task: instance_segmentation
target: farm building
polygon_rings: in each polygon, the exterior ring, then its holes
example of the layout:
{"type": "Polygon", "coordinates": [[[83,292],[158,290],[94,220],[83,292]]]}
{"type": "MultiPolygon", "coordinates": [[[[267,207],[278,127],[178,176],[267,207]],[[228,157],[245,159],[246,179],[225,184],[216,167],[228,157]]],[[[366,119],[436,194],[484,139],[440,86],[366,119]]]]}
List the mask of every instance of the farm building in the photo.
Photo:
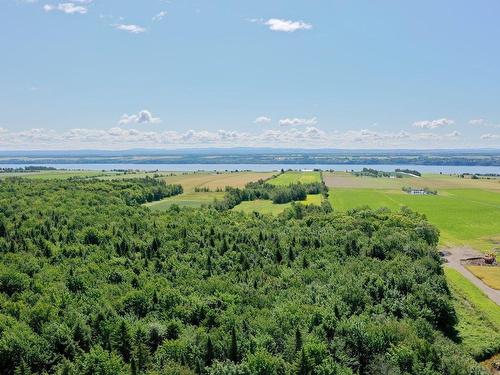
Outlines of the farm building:
{"type": "Polygon", "coordinates": [[[409,194],[414,195],[425,195],[428,193],[424,190],[422,189],[418,189],[416,190],[411,190],[410,189],[409,194]]]}

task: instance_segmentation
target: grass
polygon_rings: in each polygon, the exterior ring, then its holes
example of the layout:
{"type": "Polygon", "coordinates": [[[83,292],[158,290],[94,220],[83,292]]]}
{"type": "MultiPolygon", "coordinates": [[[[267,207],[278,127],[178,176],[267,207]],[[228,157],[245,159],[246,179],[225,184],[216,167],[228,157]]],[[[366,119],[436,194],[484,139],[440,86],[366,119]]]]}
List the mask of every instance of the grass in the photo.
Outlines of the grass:
{"type": "Polygon", "coordinates": [[[110,175],[115,174],[112,172],[93,171],[85,170],[79,171],[67,170],[58,170],[54,171],[28,172],[24,172],[0,173],[0,179],[4,178],[13,177],[19,177],[33,179],[64,179],[74,177],[98,177],[110,175]]]}
{"type": "Polygon", "coordinates": [[[227,186],[243,188],[247,183],[261,179],[267,179],[273,177],[273,173],[269,172],[244,172],[222,173],[193,172],[189,173],[180,173],[170,176],[165,177],[166,182],[169,184],[181,184],[183,187],[185,192],[193,192],[195,188],[200,188],[207,187],[212,190],[219,188],[223,189],[227,186]]]}
{"type": "Polygon", "coordinates": [[[323,195],[321,194],[313,194],[315,195],[309,194],[311,195],[308,195],[306,200],[305,203],[306,205],[310,205],[312,204],[320,206],[321,204],[323,200],[323,195]]]}
{"type": "Polygon", "coordinates": [[[181,207],[200,207],[205,204],[210,204],[216,199],[222,199],[225,193],[221,192],[191,192],[183,194],[177,196],[171,197],[155,202],[145,204],[145,206],[149,207],[151,210],[156,211],[166,210],[175,204],[181,207]]]}
{"type": "MultiPolygon", "coordinates": [[[[272,214],[276,215],[281,213],[287,208],[291,207],[291,203],[281,204],[275,204],[270,200],[255,200],[257,201],[242,202],[237,206],[233,208],[233,210],[247,213],[258,212],[264,214],[272,214]]],[[[298,203],[302,203],[308,205],[314,204],[315,205],[320,205],[322,201],[323,197],[321,194],[317,194],[313,195],[308,195],[306,200],[298,203]]]]}
{"type": "Polygon", "coordinates": [[[476,277],[480,279],[486,284],[492,288],[497,289],[495,290],[500,290],[500,267],[473,266],[468,266],[467,269],[473,273],[476,277]]]}
{"type": "Polygon", "coordinates": [[[404,186],[410,185],[416,188],[422,188],[427,187],[439,190],[442,189],[481,189],[500,192],[500,178],[489,179],[479,179],[461,178],[454,175],[424,174],[419,178],[407,176],[409,177],[392,179],[388,178],[358,177],[346,172],[323,172],[323,178],[328,187],[335,188],[360,188],[383,189],[394,189],[399,190],[404,186]]]}
{"type": "Polygon", "coordinates": [[[319,172],[308,172],[288,171],[268,181],[270,184],[278,186],[287,186],[291,184],[298,183],[308,183],[321,182],[321,176],[319,172]]]}
{"type": "Polygon", "coordinates": [[[454,299],[456,312],[459,319],[459,323],[457,327],[464,347],[474,356],[479,359],[485,358],[496,353],[500,350],[500,307],[493,302],[474,285],[460,274],[459,272],[453,269],[445,267],[444,271],[454,299]]]}
{"type": "Polygon", "coordinates": [[[437,226],[441,232],[441,245],[448,246],[458,245],[471,246],[483,251],[489,251],[499,244],[500,234],[500,193],[492,191],[479,189],[455,189],[439,190],[437,196],[415,196],[404,193],[400,190],[370,189],[335,188],[330,191],[330,201],[335,209],[344,210],[366,205],[372,208],[388,207],[392,209],[399,209],[404,206],[425,214],[431,223],[437,226]]]}
{"type": "Polygon", "coordinates": [[[241,203],[232,209],[235,211],[239,211],[247,213],[258,212],[264,214],[270,214],[277,215],[283,212],[287,208],[291,207],[291,203],[281,204],[275,204],[269,200],[258,200],[254,201],[246,201],[241,203]]]}

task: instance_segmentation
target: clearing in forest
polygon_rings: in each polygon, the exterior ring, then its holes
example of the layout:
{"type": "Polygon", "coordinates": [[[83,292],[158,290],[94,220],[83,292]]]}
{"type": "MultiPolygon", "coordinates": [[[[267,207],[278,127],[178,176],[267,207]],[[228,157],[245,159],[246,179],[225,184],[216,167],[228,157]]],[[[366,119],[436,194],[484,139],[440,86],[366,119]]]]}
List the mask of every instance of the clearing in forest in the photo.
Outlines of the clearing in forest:
{"type": "Polygon", "coordinates": [[[169,208],[174,204],[180,207],[199,207],[213,203],[214,199],[223,199],[225,192],[189,192],[187,193],[171,197],[158,201],[145,204],[148,207],[154,211],[160,211],[165,210],[169,208]]]}
{"type": "Polygon", "coordinates": [[[185,192],[193,192],[197,188],[209,188],[210,190],[223,189],[227,186],[242,188],[248,183],[261,179],[265,180],[273,177],[275,173],[269,172],[226,172],[222,173],[194,172],[184,172],[165,177],[165,179],[168,184],[178,184],[182,185],[185,192]]]}
{"type": "MultiPolygon", "coordinates": [[[[239,211],[247,213],[258,212],[264,214],[272,214],[276,215],[281,213],[287,208],[291,207],[292,203],[291,202],[283,204],[276,204],[269,200],[257,200],[255,201],[246,201],[241,203],[232,209],[235,211],[239,211]]],[[[320,194],[316,194],[312,195],[308,195],[306,201],[299,201],[295,203],[301,203],[307,205],[313,204],[316,205],[320,205],[324,197],[320,194]]]]}
{"type": "Polygon", "coordinates": [[[309,172],[309,171],[305,172],[295,171],[288,171],[268,181],[268,183],[277,186],[287,186],[292,184],[301,183],[305,184],[310,183],[321,182],[321,177],[320,172],[313,171],[309,172]]]}

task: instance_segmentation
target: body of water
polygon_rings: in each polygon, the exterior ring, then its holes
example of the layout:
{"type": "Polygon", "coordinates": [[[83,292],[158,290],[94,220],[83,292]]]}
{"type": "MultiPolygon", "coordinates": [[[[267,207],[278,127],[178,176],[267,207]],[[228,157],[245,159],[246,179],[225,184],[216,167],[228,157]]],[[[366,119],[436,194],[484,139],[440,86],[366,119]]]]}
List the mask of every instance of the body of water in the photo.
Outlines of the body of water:
{"type": "Polygon", "coordinates": [[[419,165],[379,164],[362,165],[364,164],[137,164],[117,163],[95,164],[92,163],[88,164],[81,163],[75,164],[28,164],[1,164],[0,168],[17,168],[34,165],[39,166],[51,167],[59,169],[76,170],[104,170],[104,171],[117,170],[172,171],[170,172],[187,171],[236,171],[249,170],[262,172],[269,171],[277,171],[282,169],[305,170],[310,170],[314,169],[343,171],[360,170],[365,167],[383,171],[391,172],[398,168],[416,170],[423,173],[433,173],[454,174],[469,173],[486,174],[493,173],[500,174],[500,167],[496,166],[453,166],[419,165]]]}

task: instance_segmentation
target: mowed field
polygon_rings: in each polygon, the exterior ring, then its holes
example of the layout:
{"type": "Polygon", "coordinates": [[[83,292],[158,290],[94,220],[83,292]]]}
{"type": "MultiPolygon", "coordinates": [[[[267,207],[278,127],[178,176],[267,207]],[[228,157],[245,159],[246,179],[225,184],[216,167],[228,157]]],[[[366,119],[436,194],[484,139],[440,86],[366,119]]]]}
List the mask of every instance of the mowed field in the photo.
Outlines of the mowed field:
{"type": "Polygon", "coordinates": [[[214,199],[223,199],[225,192],[189,192],[177,196],[171,197],[158,201],[145,204],[146,206],[155,211],[161,210],[165,210],[169,208],[174,204],[180,207],[199,207],[213,203],[214,199]]]}
{"type": "Polygon", "coordinates": [[[193,173],[181,173],[165,177],[165,181],[169,184],[179,184],[183,186],[185,192],[189,192],[194,191],[195,188],[209,188],[210,190],[223,189],[227,186],[243,188],[247,183],[261,179],[265,180],[271,178],[278,173],[266,172],[238,172],[218,173],[197,172],[193,173]]]}
{"type": "Polygon", "coordinates": [[[391,179],[391,178],[356,177],[350,173],[344,172],[323,172],[323,178],[327,186],[331,188],[354,188],[377,189],[396,189],[400,190],[402,187],[410,185],[415,188],[423,188],[427,187],[437,189],[464,189],[468,188],[481,189],[500,192],[500,179],[482,179],[460,178],[456,176],[433,174],[423,174],[422,177],[409,177],[391,179]]]}
{"type": "Polygon", "coordinates": [[[467,266],[467,269],[473,273],[476,277],[480,279],[486,284],[492,288],[497,289],[495,290],[500,290],[500,267],[476,266],[467,266]]]}
{"type": "Polygon", "coordinates": [[[292,171],[288,171],[268,181],[268,183],[277,186],[287,186],[291,184],[298,183],[304,183],[304,184],[308,183],[321,182],[321,177],[320,172],[308,172],[292,171]]]}
{"type": "Polygon", "coordinates": [[[492,355],[496,353],[500,350],[500,308],[469,281],[463,277],[460,273],[453,269],[446,267],[444,269],[448,283],[451,289],[454,300],[454,304],[459,321],[457,328],[465,348],[472,354],[478,358],[484,358],[492,355]]]}
{"type": "Polygon", "coordinates": [[[345,210],[366,205],[372,208],[386,207],[397,210],[405,206],[426,215],[430,222],[437,226],[441,232],[441,245],[448,246],[470,246],[483,251],[490,251],[496,247],[500,247],[500,197],[500,180],[479,180],[461,179],[456,177],[426,176],[419,178],[406,178],[400,179],[357,177],[345,174],[340,174],[339,178],[329,175],[327,180],[330,187],[330,202],[336,210],[345,210]],[[438,195],[414,196],[401,191],[401,186],[426,187],[438,190],[438,195]]]}

